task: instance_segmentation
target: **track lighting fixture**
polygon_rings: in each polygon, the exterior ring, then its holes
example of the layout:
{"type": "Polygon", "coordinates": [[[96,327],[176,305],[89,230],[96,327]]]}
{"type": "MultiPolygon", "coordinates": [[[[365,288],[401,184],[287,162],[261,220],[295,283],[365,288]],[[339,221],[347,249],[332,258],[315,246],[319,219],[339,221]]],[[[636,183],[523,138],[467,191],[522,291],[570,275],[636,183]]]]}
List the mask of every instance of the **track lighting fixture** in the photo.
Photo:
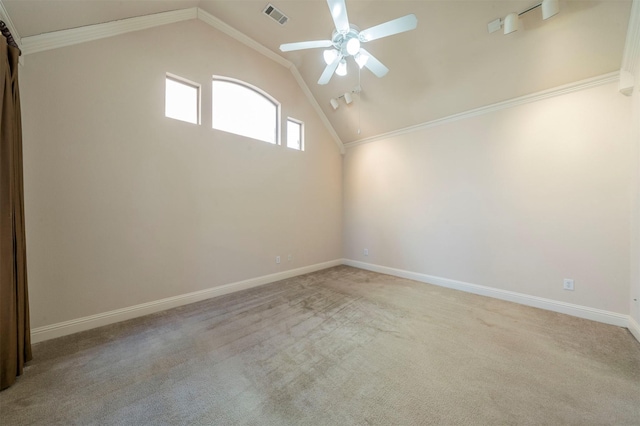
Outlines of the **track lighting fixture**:
{"type": "Polygon", "coordinates": [[[346,92],[344,95],[344,99],[346,103],[347,104],[351,104],[353,100],[350,92],[346,92]]]}
{"type": "Polygon", "coordinates": [[[518,30],[519,24],[519,17],[528,12],[539,7],[541,8],[543,20],[546,20],[555,15],[559,12],[559,0],[543,0],[543,1],[519,13],[514,12],[509,14],[503,19],[498,18],[488,24],[488,32],[491,33],[498,31],[502,27],[504,34],[509,34],[518,30]]]}
{"type": "Polygon", "coordinates": [[[503,25],[504,31],[504,35],[509,34],[518,30],[519,22],[519,15],[516,13],[510,13],[505,17],[503,25]]]}
{"type": "Polygon", "coordinates": [[[353,101],[353,94],[357,94],[361,93],[362,90],[360,86],[356,86],[355,88],[350,91],[343,94],[335,98],[330,99],[330,103],[333,109],[337,110],[340,104],[339,104],[338,100],[342,98],[345,102],[348,105],[352,103],[353,101]]]}
{"type": "Polygon", "coordinates": [[[541,4],[542,16],[543,20],[546,20],[555,15],[559,12],[559,0],[543,0],[541,4]]]}

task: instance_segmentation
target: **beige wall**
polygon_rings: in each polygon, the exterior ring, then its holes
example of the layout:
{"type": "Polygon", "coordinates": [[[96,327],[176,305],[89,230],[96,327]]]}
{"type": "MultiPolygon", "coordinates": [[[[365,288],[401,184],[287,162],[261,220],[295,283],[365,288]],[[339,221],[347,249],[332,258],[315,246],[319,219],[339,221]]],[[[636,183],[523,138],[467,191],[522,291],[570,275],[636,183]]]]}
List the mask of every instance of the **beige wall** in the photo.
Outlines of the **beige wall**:
{"type": "Polygon", "coordinates": [[[630,204],[637,157],[636,143],[631,136],[631,99],[618,93],[616,83],[602,86],[450,123],[348,149],[344,161],[344,253],[346,258],[610,311],[625,314],[629,313],[631,217],[630,204]],[[575,279],[575,292],[562,290],[563,278],[575,279]],[[369,256],[363,256],[363,248],[369,248],[369,256]]]}
{"type": "Polygon", "coordinates": [[[28,260],[32,327],[39,327],[259,276],[341,258],[341,154],[288,70],[201,22],[190,21],[30,55],[21,70],[24,138],[24,159],[28,260]],[[234,77],[262,88],[282,103],[282,117],[292,116],[306,123],[306,152],[297,151],[211,130],[210,81],[212,74],[234,77]],[[202,126],[164,118],[164,82],[167,71],[203,84],[202,126]],[[283,256],[281,265],[275,265],[275,255],[283,256]]]}
{"type": "Polygon", "coordinates": [[[635,162],[635,176],[633,190],[632,213],[632,239],[631,262],[630,314],[635,321],[640,325],[640,68],[639,66],[635,78],[636,84],[632,96],[632,100],[633,104],[632,109],[632,134],[635,141],[636,152],[634,156],[635,162]]]}

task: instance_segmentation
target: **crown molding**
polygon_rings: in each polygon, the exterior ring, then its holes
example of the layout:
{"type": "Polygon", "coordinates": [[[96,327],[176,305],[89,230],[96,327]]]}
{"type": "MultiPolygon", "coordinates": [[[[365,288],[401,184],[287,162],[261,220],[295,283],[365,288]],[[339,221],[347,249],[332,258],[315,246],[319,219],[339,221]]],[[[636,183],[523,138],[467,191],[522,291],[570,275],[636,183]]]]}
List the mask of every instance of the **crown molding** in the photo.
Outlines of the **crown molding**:
{"type": "MultiPolygon", "coordinates": [[[[291,62],[207,12],[197,7],[192,8],[154,14],[76,28],[52,32],[23,38],[21,48],[24,55],[30,54],[77,44],[173,23],[193,19],[197,19],[224,33],[284,67],[290,70],[294,78],[311,104],[343,155],[345,151],[343,143],[316,100],[295,66],[291,62]]],[[[7,24],[13,33],[12,25],[0,0],[0,11],[7,16],[7,24]]]]}
{"type": "Polygon", "coordinates": [[[619,92],[626,96],[631,96],[636,84],[636,77],[640,71],[640,5],[640,0],[633,0],[631,10],[627,31],[620,72],[619,92]]]}
{"type": "Polygon", "coordinates": [[[23,52],[25,55],[82,43],[132,32],[168,24],[197,18],[197,7],[172,11],[130,18],[98,24],[41,34],[22,38],[23,52]]]}
{"type": "Polygon", "coordinates": [[[579,81],[543,91],[478,108],[430,121],[371,137],[358,140],[344,144],[346,149],[352,148],[356,146],[383,140],[402,135],[411,133],[449,123],[514,107],[574,92],[619,81],[619,72],[613,72],[607,74],[579,81]]]}
{"type": "Polygon", "coordinates": [[[305,94],[314,109],[320,118],[326,128],[336,143],[339,149],[341,154],[345,154],[345,147],[340,138],[324,113],[322,109],[306,84],[298,70],[293,64],[289,69],[302,90],[305,94]]]}
{"type": "Polygon", "coordinates": [[[640,0],[633,0],[631,10],[628,26],[621,67],[621,70],[628,72],[632,75],[637,75],[640,70],[640,0]]]}
{"type": "Polygon", "coordinates": [[[16,43],[22,51],[22,44],[21,39],[18,32],[9,15],[4,5],[1,0],[0,1],[0,19],[5,22],[13,37],[16,43]]]}
{"type": "Polygon", "coordinates": [[[207,24],[240,42],[253,49],[272,60],[287,68],[292,66],[291,62],[278,55],[263,45],[227,24],[218,18],[199,8],[197,8],[197,18],[207,24]]]}

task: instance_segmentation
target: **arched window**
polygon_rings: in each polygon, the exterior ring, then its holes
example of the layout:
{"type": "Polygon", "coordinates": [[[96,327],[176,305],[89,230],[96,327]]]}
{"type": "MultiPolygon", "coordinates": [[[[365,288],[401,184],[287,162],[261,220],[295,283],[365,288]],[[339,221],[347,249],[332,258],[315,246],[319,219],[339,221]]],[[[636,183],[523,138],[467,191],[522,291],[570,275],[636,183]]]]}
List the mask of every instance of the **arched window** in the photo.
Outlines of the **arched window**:
{"type": "Polygon", "coordinates": [[[247,83],[230,78],[214,76],[212,83],[212,128],[256,139],[278,145],[280,136],[280,103],[265,92],[247,83]]]}

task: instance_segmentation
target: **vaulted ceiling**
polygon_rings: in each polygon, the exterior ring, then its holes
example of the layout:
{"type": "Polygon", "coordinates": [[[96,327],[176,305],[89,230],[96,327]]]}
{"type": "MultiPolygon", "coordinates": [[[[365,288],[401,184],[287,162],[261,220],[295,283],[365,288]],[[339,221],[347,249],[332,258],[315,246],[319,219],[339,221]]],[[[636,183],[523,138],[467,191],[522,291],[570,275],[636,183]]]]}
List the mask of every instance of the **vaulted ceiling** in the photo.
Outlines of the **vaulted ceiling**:
{"type": "Polygon", "coordinates": [[[278,48],[281,43],[331,38],[334,25],[325,0],[270,0],[290,18],[286,25],[281,26],[262,13],[269,0],[153,0],[2,0],[20,36],[24,37],[132,17],[198,6],[295,64],[312,93],[342,141],[346,143],[390,132],[491,104],[620,70],[632,0],[596,1],[560,0],[560,14],[542,21],[539,7],[521,16],[521,30],[508,35],[487,32],[487,23],[513,12],[521,12],[536,4],[538,0],[526,1],[459,0],[419,1],[346,0],[349,21],[362,29],[411,13],[418,17],[418,29],[367,43],[366,48],[391,70],[385,77],[379,79],[366,69],[360,72],[352,60],[346,77],[333,76],[329,84],[320,87],[317,81],[325,66],[321,49],[282,53],[278,48]],[[328,102],[332,99],[360,85],[363,90],[350,106],[344,103],[335,111],[328,102]]]}

